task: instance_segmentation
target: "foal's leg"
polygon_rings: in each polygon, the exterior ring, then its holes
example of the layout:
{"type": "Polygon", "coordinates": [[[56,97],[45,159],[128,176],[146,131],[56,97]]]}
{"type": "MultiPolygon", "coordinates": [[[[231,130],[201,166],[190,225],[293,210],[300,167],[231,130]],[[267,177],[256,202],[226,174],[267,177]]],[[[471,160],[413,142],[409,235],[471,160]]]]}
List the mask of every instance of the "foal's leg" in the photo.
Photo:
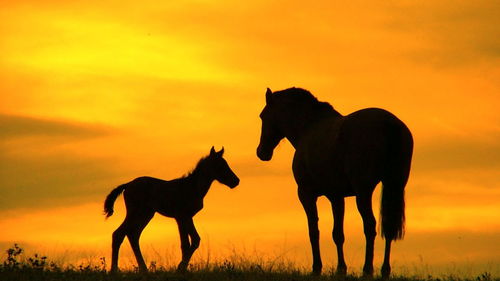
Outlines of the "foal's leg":
{"type": "Polygon", "coordinates": [[[141,252],[139,243],[139,239],[142,232],[145,227],[154,216],[154,212],[147,212],[142,212],[144,213],[134,215],[130,220],[130,227],[127,233],[128,238],[132,249],[136,258],[140,272],[148,272],[147,267],[141,252]]]}
{"type": "Polygon", "coordinates": [[[111,272],[114,272],[118,271],[118,265],[119,249],[126,235],[126,231],[127,225],[128,223],[126,218],[123,223],[113,232],[112,239],[112,257],[111,268],[111,272]]]}
{"type": "Polygon", "coordinates": [[[176,222],[178,222],[179,232],[181,237],[181,241],[182,259],[178,267],[177,271],[185,271],[194,252],[199,246],[201,240],[199,235],[196,230],[192,217],[188,218],[180,219],[176,222]]]}
{"type": "Polygon", "coordinates": [[[196,229],[192,218],[191,217],[188,221],[188,225],[189,235],[191,244],[190,251],[191,251],[190,258],[191,256],[199,246],[201,240],[199,234],[198,234],[196,229]]]}
{"type": "Polygon", "coordinates": [[[312,250],[313,260],[313,274],[321,274],[322,267],[322,263],[320,254],[319,241],[318,217],[316,201],[318,197],[306,195],[299,191],[299,198],[301,202],[306,213],[308,222],[309,236],[312,250]]]}
{"type": "Polygon", "coordinates": [[[340,275],[345,275],[347,271],[347,267],[344,258],[343,248],[344,238],[343,224],[344,218],[345,203],[343,197],[336,197],[331,199],[330,198],[331,202],[334,219],[334,225],[332,235],[334,241],[336,245],[338,257],[338,261],[336,273],[340,275]]]}
{"type": "Polygon", "coordinates": [[[177,268],[177,271],[183,272],[186,271],[191,255],[192,255],[191,250],[191,244],[189,239],[189,235],[190,229],[189,219],[185,218],[176,218],[176,220],[178,227],[180,238],[182,255],[182,259],[177,268]]]}
{"type": "Polygon", "coordinates": [[[366,250],[365,261],[363,269],[363,274],[369,276],[373,275],[373,264],[374,246],[374,242],[376,235],[376,221],[373,212],[371,199],[372,201],[371,193],[367,194],[362,194],[357,196],[356,199],[357,207],[362,217],[366,242],[366,250]]]}

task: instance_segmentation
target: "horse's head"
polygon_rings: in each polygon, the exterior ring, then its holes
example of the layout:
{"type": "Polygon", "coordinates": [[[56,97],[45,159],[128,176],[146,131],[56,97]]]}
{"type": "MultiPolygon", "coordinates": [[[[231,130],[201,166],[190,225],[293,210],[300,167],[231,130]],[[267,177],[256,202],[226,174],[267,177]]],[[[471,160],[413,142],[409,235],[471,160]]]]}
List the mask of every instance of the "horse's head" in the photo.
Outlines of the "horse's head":
{"type": "Polygon", "coordinates": [[[224,147],[218,152],[215,151],[214,147],[212,147],[209,154],[208,159],[210,162],[210,169],[213,176],[216,180],[225,185],[232,188],[236,187],[240,181],[236,174],[232,171],[227,162],[223,157],[224,151],[224,147]]]}
{"type": "Polygon", "coordinates": [[[266,105],[262,111],[260,115],[262,122],[261,134],[260,141],[259,145],[257,149],[257,155],[261,160],[266,161],[270,161],[273,155],[273,151],[278,144],[284,137],[284,135],[281,131],[278,125],[275,112],[276,105],[274,104],[273,95],[272,91],[267,87],[266,96],[266,105]]]}

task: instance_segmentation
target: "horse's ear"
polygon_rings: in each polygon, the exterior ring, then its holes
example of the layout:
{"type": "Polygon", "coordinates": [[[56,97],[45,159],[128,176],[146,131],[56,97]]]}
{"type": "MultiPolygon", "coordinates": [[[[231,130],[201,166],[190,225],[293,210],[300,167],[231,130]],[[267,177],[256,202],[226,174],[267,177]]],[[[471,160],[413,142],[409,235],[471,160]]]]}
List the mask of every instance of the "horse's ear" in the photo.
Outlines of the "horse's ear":
{"type": "Polygon", "coordinates": [[[272,92],[270,88],[267,88],[266,93],[266,104],[271,104],[273,99],[272,92]]]}
{"type": "Polygon", "coordinates": [[[216,153],[214,147],[215,146],[212,146],[210,152],[210,156],[214,156],[216,153]]]}
{"type": "Polygon", "coordinates": [[[218,156],[222,157],[224,153],[224,147],[222,147],[222,149],[218,152],[217,153],[218,156]]]}

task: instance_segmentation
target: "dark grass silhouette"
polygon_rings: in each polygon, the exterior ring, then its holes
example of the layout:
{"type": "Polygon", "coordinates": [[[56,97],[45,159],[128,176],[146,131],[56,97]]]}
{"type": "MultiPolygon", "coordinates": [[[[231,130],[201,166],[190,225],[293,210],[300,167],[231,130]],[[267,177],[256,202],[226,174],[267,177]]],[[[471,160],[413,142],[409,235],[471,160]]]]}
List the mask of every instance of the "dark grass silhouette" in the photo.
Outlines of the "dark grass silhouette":
{"type": "Polygon", "coordinates": [[[203,199],[207,193],[213,181],[216,180],[232,188],[236,187],[239,183],[239,179],[233,172],[223,157],[224,148],[217,153],[212,146],[209,156],[200,159],[194,170],[185,177],[167,181],[150,177],[140,177],[128,183],[118,186],[108,195],[104,203],[104,211],[107,218],[113,214],[113,206],[117,197],[123,192],[127,213],[124,221],[114,232],[112,236],[112,257],[111,272],[117,272],[118,266],[119,247],[127,235],[141,272],[147,272],[147,266],[142,256],[139,244],[139,238],[143,230],[156,213],[176,219],[181,241],[182,259],[177,268],[180,271],[185,271],[194,252],[199,247],[200,239],[193,222],[193,216],[203,208],[203,199]]]}
{"type": "Polygon", "coordinates": [[[257,149],[257,156],[264,161],[271,160],[274,149],[282,138],[287,138],[296,150],[292,166],[295,179],[298,185],[298,195],[307,215],[309,234],[313,257],[313,273],[321,274],[322,266],[319,247],[318,215],[316,203],[318,196],[326,196],[331,202],[334,217],[333,238],[337,248],[338,259],[337,274],[346,275],[347,267],[344,259],[343,248],[344,236],[343,229],[344,207],[344,197],[356,196],[357,207],[362,218],[366,240],[366,253],[363,273],[369,276],[373,275],[373,259],[374,241],[376,234],[376,222],[372,208],[372,193],[379,182],[383,183],[381,206],[381,231],[386,240],[385,255],[381,270],[383,278],[390,275],[390,257],[391,241],[403,238],[404,233],[405,213],[404,189],[409,176],[413,147],[412,135],[404,123],[392,114],[382,109],[372,108],[360,110],[345,116],[334,110],[332,106],[325,102],[319,102],[309,91],[299,88],[291,88],[273,93],[269,88],[266,93],[266,105],[260,115],[262,122],[260,143],[257,149]]]}
{"type": "MultiPolygon", "coordinates": [[[[307,274],[293,266],[286,263],[276,265],[276,259],[271,262],[244,260],[246,259],[226,260],[217,262],[194,264],[189,273],[180,273],[169,268],[161,267],[151,267],[151,271],[146,274],[133,270],[129,270],[109,275],[106,271],[106,261],[103,256],[98,260],[90,260],[85,263],[62,265],[61,261],[55,262],[43,255],[36,254],[29,256],[17,244],[7,250],[7,255],[4,260],[0,261],[0,280],[17,281],[26,281],[30,280],[43,281],[100,281],[104,280],[108,281],[117,280],[124,281],[128,280],[133,281],[143,280],[154,281],[166,281],[195,280],[206,281],[242,280],[251,281],[343,281],[366,281],[367,278],[355,276],[335,276],[331,274],[325,274],[321,276],[314,276],[307,274]]],[[[400,276],[391,277],[391,280],[405,281],[490,281],[499,279],[487,272],[475,276],[461,277],[456,275],[433,277],[429,275],[422,277],[414,276],[410,277],[400,276]]],[[[382,280],[378,278],[367,280],[382,280]]]]}

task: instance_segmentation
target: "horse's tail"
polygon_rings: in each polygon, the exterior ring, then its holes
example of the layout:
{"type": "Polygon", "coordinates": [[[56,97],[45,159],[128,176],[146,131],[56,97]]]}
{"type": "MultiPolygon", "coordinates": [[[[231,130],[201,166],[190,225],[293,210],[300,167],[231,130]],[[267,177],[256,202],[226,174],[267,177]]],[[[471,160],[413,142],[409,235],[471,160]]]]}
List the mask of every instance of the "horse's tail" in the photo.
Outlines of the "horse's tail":
{"type": "Polygon", "coordinates": [[[106,217],[107,218],[114,214],[114,203],[119,195],[126,189],[127,185],[128,184],[122,184],[111,191],[106,198],[104,202],[104,213],[106,217]]]}
{"type": "Polygon", "coordinates": [[[403,123],[395,135],[391,144],[387,171],[382,181],[383,185],[382,190],[380,214],[381,212],[381,235],[387,240],[398,240],[404,238],[405,218],[405,205],[404,190],[409,177],[413,147],[413,140],[410,132],[404,124],[403,123]]]}

